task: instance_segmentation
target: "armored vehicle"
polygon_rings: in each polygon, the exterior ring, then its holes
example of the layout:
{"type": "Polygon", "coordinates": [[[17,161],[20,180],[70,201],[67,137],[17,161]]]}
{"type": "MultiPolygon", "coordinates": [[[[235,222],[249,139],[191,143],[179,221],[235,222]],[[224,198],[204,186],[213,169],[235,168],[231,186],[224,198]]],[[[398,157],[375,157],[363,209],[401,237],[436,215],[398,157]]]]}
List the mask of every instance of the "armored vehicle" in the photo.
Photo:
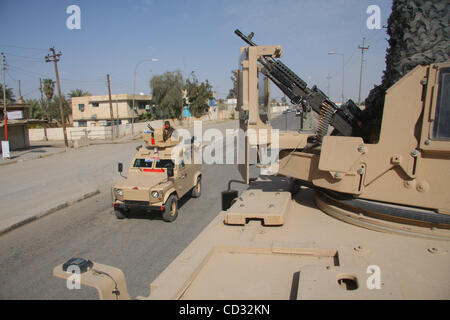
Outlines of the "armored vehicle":
{"type": "MultiPolygon", "coordinates": [[[[193,150],[195,146],[194,140],[187,142],[163,138],[163,134],[159,134],[151,127],[143,135],[145,146],[139,146],[130,164],[128,175],[112,187],[113,205],[115,214],[118,219],[126,218],[128,212],[133,209],[139,209],[159,213],[166,222],[173,222],[178,217],[178,200],[189,192],[194,199],[201,195],[201,165],[186,160],[185,153],[189,156],[188,160],[192,160],[193,150]]],[[[123,164],[119,163],[118,168],[119,172],[123,172],[123,164]]]]}
{"type": "MultiPolygon", "coordinates": [[[[277,175],[250,177],[251,150],[262,151],[265,139],[245,139],[245,163],[238,166],[244,183],[250,186],[240,194],[229,187],[222,194],[222,211],[199,235],[150,285],[150,295],[143,299],[450,299],[450,195],[449,191],[450,171],[450,63],[448,53],[448,19],[446,5],[434,1],[394,0],[388,31],[392,39],[387,61],[386,86],[378,89],[371,99],[383,105],[372,116],[382,115],[377,139],[364,139],[365,126],[373,120],[350,100],[339,107],[315,86],[311,87],[278,59],[283,55],[281,45],[256,46],[251,37],[235,31],[249,45],[241,48],[240,57],[238,110],[241,128],[258,133],[266,130],[266,136],[278,134],[265,117],[269,99],[269,83],[273,83],[304,112],[315,111],[319,116],[316,133],[280,132],[276,151],[279,155],[277,175]]],[[[125,277],[119,269],[94,262],[93,267],[81,274],[81,283],[96,287],[102,299],[128,299],[125,277]],[[113,277],[113,281],[94,270],[106,272],[113,277]],[[114,282],[121,293],[114,292],[114,282]]],[[[66,279],[70,276],[61,264],[52,271],[55,276],[66,279]]],[[[82,259],[77,265],[87,264],[82,259]]]]}

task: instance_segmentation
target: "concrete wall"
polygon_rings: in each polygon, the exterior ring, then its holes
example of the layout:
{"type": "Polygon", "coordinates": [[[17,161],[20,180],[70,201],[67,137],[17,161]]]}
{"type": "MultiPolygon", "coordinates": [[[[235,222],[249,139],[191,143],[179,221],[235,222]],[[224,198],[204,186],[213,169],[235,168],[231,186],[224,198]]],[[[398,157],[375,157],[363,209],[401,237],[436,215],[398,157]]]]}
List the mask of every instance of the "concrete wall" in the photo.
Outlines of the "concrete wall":
{"type": "MultiPolygon", "coordinates": [[[[10,150],[14,150],[21,149],[29,147],[29,135],[28,130],[25,125],[15,125],[13,126],[8,126],[8,137],[10,148],[10,150]]],[[[2,127],[0,131],[0,140],[3,141],[4,139],[4,128],[2,127]]],[[[1,151],[1,146],[0,149],[1,151]]]]}
{"type": "MultiPolygon", "coordinates": [[[[101,126],[97,127],[67,127],[67,136],[69,141],[76,140],[86,135],[90,140],[103,140],[111,138],[111,126],[101,126]]],[[[56,141],[64,139],[62,128],[47,128],[47,136],[49,141],[56,141]]],[[[45,136],[44,129],[28,129],[30,141],[41,141],[45,140],[45,136]]],[[[119,130],[119,138],[127,135],[131,135],[131,124],[123,124],[118,126],[119,130]]],[[[148,122],[142,123],[134,123],[134,134],[143,132],[147,127],[148,122]]],[[[159,120],[157,121],[151,121],[150,124],[154,129],[162,128],[163,120],[159,120]]],[[[117,137],[117,125],[114,128],[115,137],[117,137]]]]}
{"type": "MultiPolygon", "coordinates": [[[[111,126],[98,126],[96,127],[67,127],[67,136],[69,141],[74,141],[87,135],[87,138],[91,140],[105,140],[111,138],[111,126]]],[[[147,129],[148,123],[155,129],[161,129],[165,120],[157,120],[155,121],[134,123],[134,134],[138,134],[147,129]]],[[[214,120],[216,119],[209,119],[209,115],[206,115],[199,119],[193,117],[185,119],[184,118],[183,125],[179,119],[168,119],[173,127],[178,127],[193,124],[193,121],[198,120],[205,121],[214,120]]],[[[49,141],[59,141],[64,140],[63,132],[63,128],[47,128],[47,136],[49,141]]],[[[131,136],[131,123],[126,124],[122,124],[118,126],[114,126],[114,137],[131,136]],[[117,127],[119,131],[117,136],[117,127]]],[[[44,129],[28,129],[29,135],[29,141],[45,141],[45,136],[44,129]]],[[[218,111],[219,119],[228,119],[230,114],[225,114],[221,111],[218,111]]],[[[235,111],[235,117],[239,116],[235,111]]]]}

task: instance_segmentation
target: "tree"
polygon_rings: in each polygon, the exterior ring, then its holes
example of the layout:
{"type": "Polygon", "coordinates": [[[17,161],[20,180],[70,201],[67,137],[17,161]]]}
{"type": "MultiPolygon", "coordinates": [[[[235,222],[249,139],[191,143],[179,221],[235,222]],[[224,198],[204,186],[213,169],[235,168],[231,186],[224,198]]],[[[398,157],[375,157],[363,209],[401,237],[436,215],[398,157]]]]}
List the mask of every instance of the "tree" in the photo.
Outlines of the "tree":
{"type": "Polygon", "coordinates": [[[34,119],[43,119],[44,117],[44,111],[41,106],[41,105],[38,100],[34,99],[30,99],[26,101],[29,105],[30,103],[29,114],[29,118],[34,119]]]}
{"type": "Polygon", "coordinates": [[[237,71],[233,70],[235,71],[232,71],[232,75],[230,79],[231,79],[233,84],[233,88],[229,90],[229,92],[227,98],[228,99],[233,99],[237,98],[238,86],[237,75],[237,71]]]}
{"type": "MultiPolygon", "coordinates": [[[[8,103],[10,102],[14,102],[16,101],[15,98],[12,88],[8,88],[6,85],[6,99],[8,103]]],[[[1,83],[0,85],[0,99],[3,106],[3,87],[1,83]]]]}
{"type": "Polygon", "coordinates": [[[68,95],[69,98],[78,97],[87,96],[91,96],[91,93],[87,92],[88,91],[84,91],[81,89],[73,89],[75,90],[71,90],[68,95]]]}
{"type": "Polygon", "coordinates": [[[172,72],[165,72],[165,74],[153,76],[150,81],[150,85],[152,92],[152,97],[153,103],[155,103],[157,107],[157,113],[159,117],[163,119],[172,118],[181,118],[183,106],[183,94],[184,84],[183,77],[180,71],[177,70],[172,72]]]}
{"type": "Polygon", "coordinates": [[[52,118],[50,114],[50,104],[51,100],[53,97],[55,89],[55,82],[51,79],[45,78],[47,79],[43,79],[43,90],[46,97],[46,102],[43,106],[43,117],[51,122],[52,118]]]}
{"type": "Polygon", "coordinates": [[[281,99],[282,104],[283,106],[287,104],[287,100],[286,97],[283,96],[281,99]]]}
{"type": "Polygon", "coordinates": [[[51,79],[45,78],[47,79],[43,79],[43,89],[45,94],[47,98],[47,100],[51,100],[53,98],[55,87],[55,82],[51,79]]]}
{"type": "MultiPolygon", "coordinates": [[[[52,100],[49,103],[49,107],[47,111],[47,113],[50,118],[51,119],[55,119],[59,122],[60,121],[59,100],[58,96],[54,96],[52,100]]],[[[62,100],[64,120],[66,122],[69,115],[72,114],[72,110],[69,102],[63,94],[61,98],[62,100]]]]}
{"type": "Polygon", "coordinates": [[[186,80],[186,84],[187,96],[189,100],[189,110],[194,117],[200,117],[209,111],[209,100],[213,98],[212,87],[209,83],[207,78],[205,82],[199,83],[198,79],[193,74],[192,80],[188,79],[186,80]]]}
{"type": "Polygon", "coordinates": [[[385,99],[386,91],[400,79],[418,65],[425,65],[447,61],[450,57],[449,49],[448,2],[442,1],[402,0],[393,0],[391,15],[388,20],[387,31],[389,38],[389,46],[386,52],[386,67],[382,79],[382,83],[371,90],[365,101],[366,108],[362,113],[361,119],[362,123],[361,135],[366,143],[374,143],[378,141],[381,128],[381,123],[385,99]]]}

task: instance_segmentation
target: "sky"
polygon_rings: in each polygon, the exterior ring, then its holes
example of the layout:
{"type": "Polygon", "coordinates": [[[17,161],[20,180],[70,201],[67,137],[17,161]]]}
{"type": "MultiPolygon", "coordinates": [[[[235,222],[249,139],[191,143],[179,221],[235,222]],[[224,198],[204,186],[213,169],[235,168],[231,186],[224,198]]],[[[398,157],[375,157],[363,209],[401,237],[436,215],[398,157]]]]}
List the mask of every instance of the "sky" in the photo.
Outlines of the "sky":
{"type": "MultiPolygon", "coordinates": [[[[58,64],[63,94],[67,94],[70,90],[79,88],[96,95],[107,95],[106,75],[110,73],[112,94],[133,93],[134,71],[136,67],[136,93],[151,94],[149,83],[150,77],[169,71],[180,70],[184,77],[190,77],[192,70],[200,81],[208,80],[219,98],[225,98],[232,86],[231,71],[238,68],[239,51],[244,42],[233,33],[238,27],[244,34],[255,33],[253,41],[259,45],[281,45],[283,49],[281,60],[311,86],[316,85],[326,93],[328,88],[327,76],[330,75],[330,97],[339,102],[342,89],[342,56],[327,54],[331,51],[344,54],[345,97],[358,101],[361,60],[361,52],[358,48],[364,36],[369,47],[365,52],[362,92],[362,98],[366,98],[371,88],[380,83],[385,64],[385,56],[388,35],[385,28],[369,30],[365,22],[371,16],[366,11],[370,5],[379,5],[382,26],[386,26],[393,0],[113,0],[0,0],[0,51],[5,53],[7,66],[6,83],[18,97],[18,79],[25,99],[39,98],[39,78],[56,78],[53,63],[46,63],[44,58],[51,46],[63,53],[58,64]],[[65,10],[71,5],[76,5],[80,7],[81,29],[67,29],[66,22],[70,15],[65,10]]],[[[279,101],[283,95],[278,89],[272,89],[272,97],[279,101]]]]}

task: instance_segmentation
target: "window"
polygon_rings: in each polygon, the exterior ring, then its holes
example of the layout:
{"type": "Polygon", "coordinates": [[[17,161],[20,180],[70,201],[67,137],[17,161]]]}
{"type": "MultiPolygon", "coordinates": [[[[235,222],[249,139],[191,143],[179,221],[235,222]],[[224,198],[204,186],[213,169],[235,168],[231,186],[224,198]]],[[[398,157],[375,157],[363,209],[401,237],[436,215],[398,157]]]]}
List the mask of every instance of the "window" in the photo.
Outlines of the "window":
{"type": "Polygon", "coordinates": [[[87,127],[87,122],[85,121],[78,121],[78,127],[87,127]]]}
{"type": "Polygon", "coordinates": [[[437,97],[436,106],[436,111],[435,118],[433,126],[433,136],[435,139],[446,140],[450,139],[450,68],[445,68],[440,71],[439,78],[439,89],[437,97]]]}
{"type": "Polygon", "coordinates": [[[153,160],[151,159],[135,159],[135,161],[133,165],[133,167],[138,167],[151,168],[153,163],[153,160]]]}
{"type": "Polygon", "coordinates": [[[80,104],[78,105],[79,111],[84,112],[85,108],[84,104],[80,104]]]}
{"type": "Polygon", "coordinates": [[[160,159],[156,161],[156,168],[166,168],[170,167],[174,168],[174,162],[170,159],[160,159]]]}
{"type": "Polygon", "coordinates": [[[99,103],[97,102],[93,102],[92,105],[94,107],[99,107],[99,103]]]}

